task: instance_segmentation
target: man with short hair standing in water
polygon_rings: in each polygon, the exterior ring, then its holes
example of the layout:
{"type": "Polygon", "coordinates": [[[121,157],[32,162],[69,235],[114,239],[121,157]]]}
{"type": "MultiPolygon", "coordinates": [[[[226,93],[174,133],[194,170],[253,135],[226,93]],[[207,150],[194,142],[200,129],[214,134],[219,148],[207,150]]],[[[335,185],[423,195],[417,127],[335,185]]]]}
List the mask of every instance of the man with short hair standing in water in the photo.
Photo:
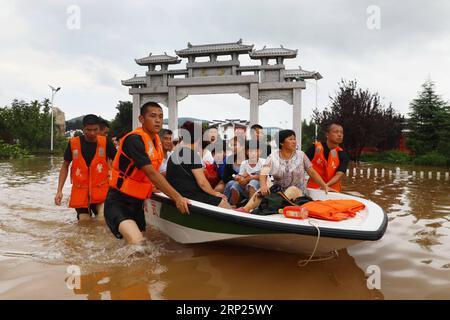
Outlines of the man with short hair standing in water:
{"type": "Polygon", "coordinates": [[[100,130],[99,135],[103,136],[108,137],[108,136],[110,129],[110,125],[108,121],[104,119],[100,118],[99,117],[100,122],[99,120],[100,130]]]}
{"type": "Polygon", "coordinates": [[[92,214],[97,215],[102,220],[102,211],[97,208],[105,201],[108,189],[108,176],[109,170],[108,159],[111,160],[115,157],[116,150],[112,143],[108,143],[106,137],[99,135],[100,126],[99,125],[100,120],[96,115],[90,114],[83,117],[83,135],[71,138],[64,153],[64,160],[59,173],[57,193],[54,200],[56,205],[61,205],[63,195],[62,190],[68,175],[70,162],[72,163],[71,172],[72,189],[69,203],[69,207],[76,209],[78,221],[83,221],[90,220],[92,214]]]}
{"type": "MultiPolygon", "coordinates": [[[[306,154],[313,164],[313,167],[319,174],[328,186],[335,191],[341,192],[341,179],[344,175],[347,169],[349,161],[349,157],[339,145],[343,142],[344,133],[343,128],[340,124],[332,123],[326,127],[326,143],[323,144],[319,141],[315,141],[313,146],[310,147],[306,152],[306,154]]],[[[318,189],[319,185],[310,178],[307,185],[308,188],[313,188],[318,189]]]]}
{"type": "Polygon", "coordinates": [[[118,239],[124,238],[128,244],[138,244],[145,240],[142,234],[145,230],[146,224],[143,206],[144,199],[149,199],[155,187],[167,195],[174,201],[176,206],[181,213],[189,213],[188,200],[180,195],[159,172],[160,167],[164,157],[160,139],[158,133],[163,123],[163,112],[161,106],[154,102],[148,102],[141,106],[139,120],[142,126],[129,133],[122,139],[112,166],[112,177],[110,183],[110,187],[105,204],[105,219],[111,231],[118,239]]]}

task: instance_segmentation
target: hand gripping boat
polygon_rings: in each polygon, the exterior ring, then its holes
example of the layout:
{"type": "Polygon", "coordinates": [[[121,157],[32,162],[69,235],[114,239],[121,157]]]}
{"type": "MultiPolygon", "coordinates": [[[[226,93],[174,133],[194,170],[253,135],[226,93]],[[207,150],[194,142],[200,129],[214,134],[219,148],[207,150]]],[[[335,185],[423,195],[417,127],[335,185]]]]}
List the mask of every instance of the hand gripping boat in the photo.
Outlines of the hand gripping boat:
{"type": "Polygon", "coordinates": [[[316,245],[318,233],[317,227],[320,231],[320,238],[316,250],[316,254],[325,254],[357,244],[363,241],[372,241],[379,240],[385,233],[387,226],[387,216],[377,204],[365,199],[345,194],[332,192],[326,194],[321,190],[309,189],[310,196],[315,200],[354,199],[364,204],[365,208],[357,213],[355,217],[337,222],[310,218],[302,220],[286,218],[283,214],[264,216],[238,212],[230,209],[225,209],[191,200],[190,215],[184,215],[179,212],[172,201],[165,195],[161,193],[156,193],[144,203],[147,224],[154,226],[179,243],[190,244],[220,241],[226,243],[250,246],[266,249],[302,254],[312,253],[316,245]]]}

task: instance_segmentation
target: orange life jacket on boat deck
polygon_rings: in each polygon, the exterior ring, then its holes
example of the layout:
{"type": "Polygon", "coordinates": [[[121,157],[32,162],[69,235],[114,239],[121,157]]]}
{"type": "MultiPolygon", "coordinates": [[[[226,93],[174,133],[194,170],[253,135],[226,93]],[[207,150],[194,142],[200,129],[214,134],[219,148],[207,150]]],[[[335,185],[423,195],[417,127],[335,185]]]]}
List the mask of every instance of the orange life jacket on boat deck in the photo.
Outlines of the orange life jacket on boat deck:
{"type": "MultiPolygon", "coordinates": [[[[338,151],[343,151],[343,149],[339,147],[332,149],[329,153],[328,159],[329,160],[325,159],[323,146],[320,141],[315,141],[315,150],[314,157],[311,161],[314,169],[322,178],[326,183],[331,180],[336,173],[338,167],[340,163],[338,155],[338,151]]],[[[310,188],[319,189],[320,185],[315,182],[311,177],[308,182],[307,187],[310,188]]],[[[339,192],[341,191],[341,182],[339,181],[330,187],[339,192]]]]}
{"type": "Polygon", "coordinates": [[[106,151],[106,137],[98,135],[97,138],[97,148],[93,159],[88,167],[81,151],[81,146],[80,137],[74,137],[70,139],[70,143],[72,156],[71,174],[72,186],[71,194],[69,203],[69,207],[74,208],[87,208],[91,204],[97,204],[102,203],[105,201],[108,190],[109,168],[106,151]]]}
{"type": "Polygon", "coordinates": [[[163,148],[159,136],[155,133],[155,145],[149,135],[141,128],[137,128],[123,137],[120,141],[120,145],[112,165],[112,176],[110,182],[110,186],[129,196],[142,200],[150,198],[153,190],[153,185],[144,172],[136,167],[133,159],[126,155],[123,151],[123,144],[126,138],[130,135],[135,134],[139,135],[144,143],[145,151],[148,155],[151,161],[153,168],[159,172],[159,169],[164,159],[163,148]],[[119,160],[124,157],[129,160],[129,164],[123,172],[119,165],[120,161],[119,160]]]}
{"type": "Polygon", "coordinates": [[[357,212],[365,208],[365,205],[358,201],[354,200],[318,200],[316,201],[311,201],[304,204],[300,207],[307,210],[309,217],[327,220],[336,221],[340,221],[345,219],[350,218],[355,216],[357,212]]]}

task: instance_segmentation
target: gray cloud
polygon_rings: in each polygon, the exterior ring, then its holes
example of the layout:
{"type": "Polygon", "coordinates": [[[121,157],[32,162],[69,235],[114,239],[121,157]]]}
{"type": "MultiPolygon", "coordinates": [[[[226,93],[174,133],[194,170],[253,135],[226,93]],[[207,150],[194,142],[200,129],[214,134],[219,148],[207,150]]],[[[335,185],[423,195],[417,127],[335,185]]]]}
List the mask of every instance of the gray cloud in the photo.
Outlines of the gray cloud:
{"type": "MultiPolygon", "coordinates": [[[[48,95],[47,82],[64,86],[57,101],[70,118],[95,108],[107,117],[114,117],[116,101],[130,99],[125,88],[120,85],[120,80],[145,72],[145,68],[136,65],[133,60],[149,53],[171,53],[186,46],[186,42],[207,43],[236,41],[240,38],[257,47],[282,45],[299,50],[297,59],[285,61],[289,68],[301,65],[304,69],[321,71],[325,78],[319,81],[319,106],[328,105],[328,95],[334,93],[339,78],[358,79],[361,86],[377,91],[403,113],[408,112],[408,104],[428,76],[436,81],[438,90],[448,99],[450,92],[447,72],[450,68],[450,19],[450,2],[443,0],[430,2],[416,1],[228,1],[134,1],[120,2],[98,1],[4,1],[0,15],[0,71],[5,76],[0,81],[0,104],[7,104],[14,98],[30,99],[48,95]],[[381,30],[369,30],[366,26],[368,15],[366,11],[369,5],[378,5],[381,11],[381,30]],[[81,10],[81,29],[69,30],[66,26],[68,5],[78,5],[81,10]]],[[[198,116],[208,117],[204,109],[212,102],[221,110],[228,103],[237,107],[229,107],[229,117],[233,117],[233,112],[240,114],[248,104],[247,100],[220,96],[188,99],[182,103],[183,109],[193,108],[198,116]]],[[[315,83],[309,83],[303,95],[304,115],[309,117],[315,102],[315,83]]],[[[242,64],[256,63],[242,56],[242,64]]],[[[271,109],[263,105],[262,114],[271,109]]],[[[288,120],[281,117],[277,122],[288,120]]]]}

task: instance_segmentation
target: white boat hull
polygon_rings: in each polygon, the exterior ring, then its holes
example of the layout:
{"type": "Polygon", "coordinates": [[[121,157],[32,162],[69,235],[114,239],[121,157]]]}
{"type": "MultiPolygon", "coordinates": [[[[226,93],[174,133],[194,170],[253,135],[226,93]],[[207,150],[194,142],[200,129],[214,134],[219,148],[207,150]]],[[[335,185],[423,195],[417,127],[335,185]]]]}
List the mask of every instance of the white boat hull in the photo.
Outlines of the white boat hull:
{"type": "Polygon", "coordinates": [[[320,255],[351,246],[367,240],[377,240],[383,235],[387,224],[387,217],[379,206],[367,200],[347,195],[334,193],[327,196],[322,191],[312,190],[310,195],[315,199],[335,198],[342,199],[356,199],[366,204],[366,209],[359,213],[355,218],[340,222],[326,221],[314,219],[304,220],[287,219],[282,215],[258,216],[215,207],[192,201],[191,215],[181,215],[167,197],[161,194],[145,202],[146,220],[148,224],[157,228],[177,242],[185,244],[203,243],[219,241],[226,243],[249,246],[272,250],[301,254],[307,254],[313,252],[318,236],[317,227],[321,232],[316,252],[320,255]]]}
{"type": "MultiPolygon", "coordinates": [[[[317,240],[317,236],[313,236],[293,234],[234,235],[226,233],[209,232],[186,227],[160,218],[158,216],[148,215],[147,218],[149,225],[154,226],[177,242],[184,244],[188,244],[212,242],[216,241],[236,245],[240,245],[254,247],[262,249],[279,251],[300,254],[307,254],[313,251],[317,240]]],[[[316,254],[322,255],[333,251],[343,249],[361,242],[364,240],[358,240],[340,239],[325,237],[321,237],[317,247],[316,254]]]]}

